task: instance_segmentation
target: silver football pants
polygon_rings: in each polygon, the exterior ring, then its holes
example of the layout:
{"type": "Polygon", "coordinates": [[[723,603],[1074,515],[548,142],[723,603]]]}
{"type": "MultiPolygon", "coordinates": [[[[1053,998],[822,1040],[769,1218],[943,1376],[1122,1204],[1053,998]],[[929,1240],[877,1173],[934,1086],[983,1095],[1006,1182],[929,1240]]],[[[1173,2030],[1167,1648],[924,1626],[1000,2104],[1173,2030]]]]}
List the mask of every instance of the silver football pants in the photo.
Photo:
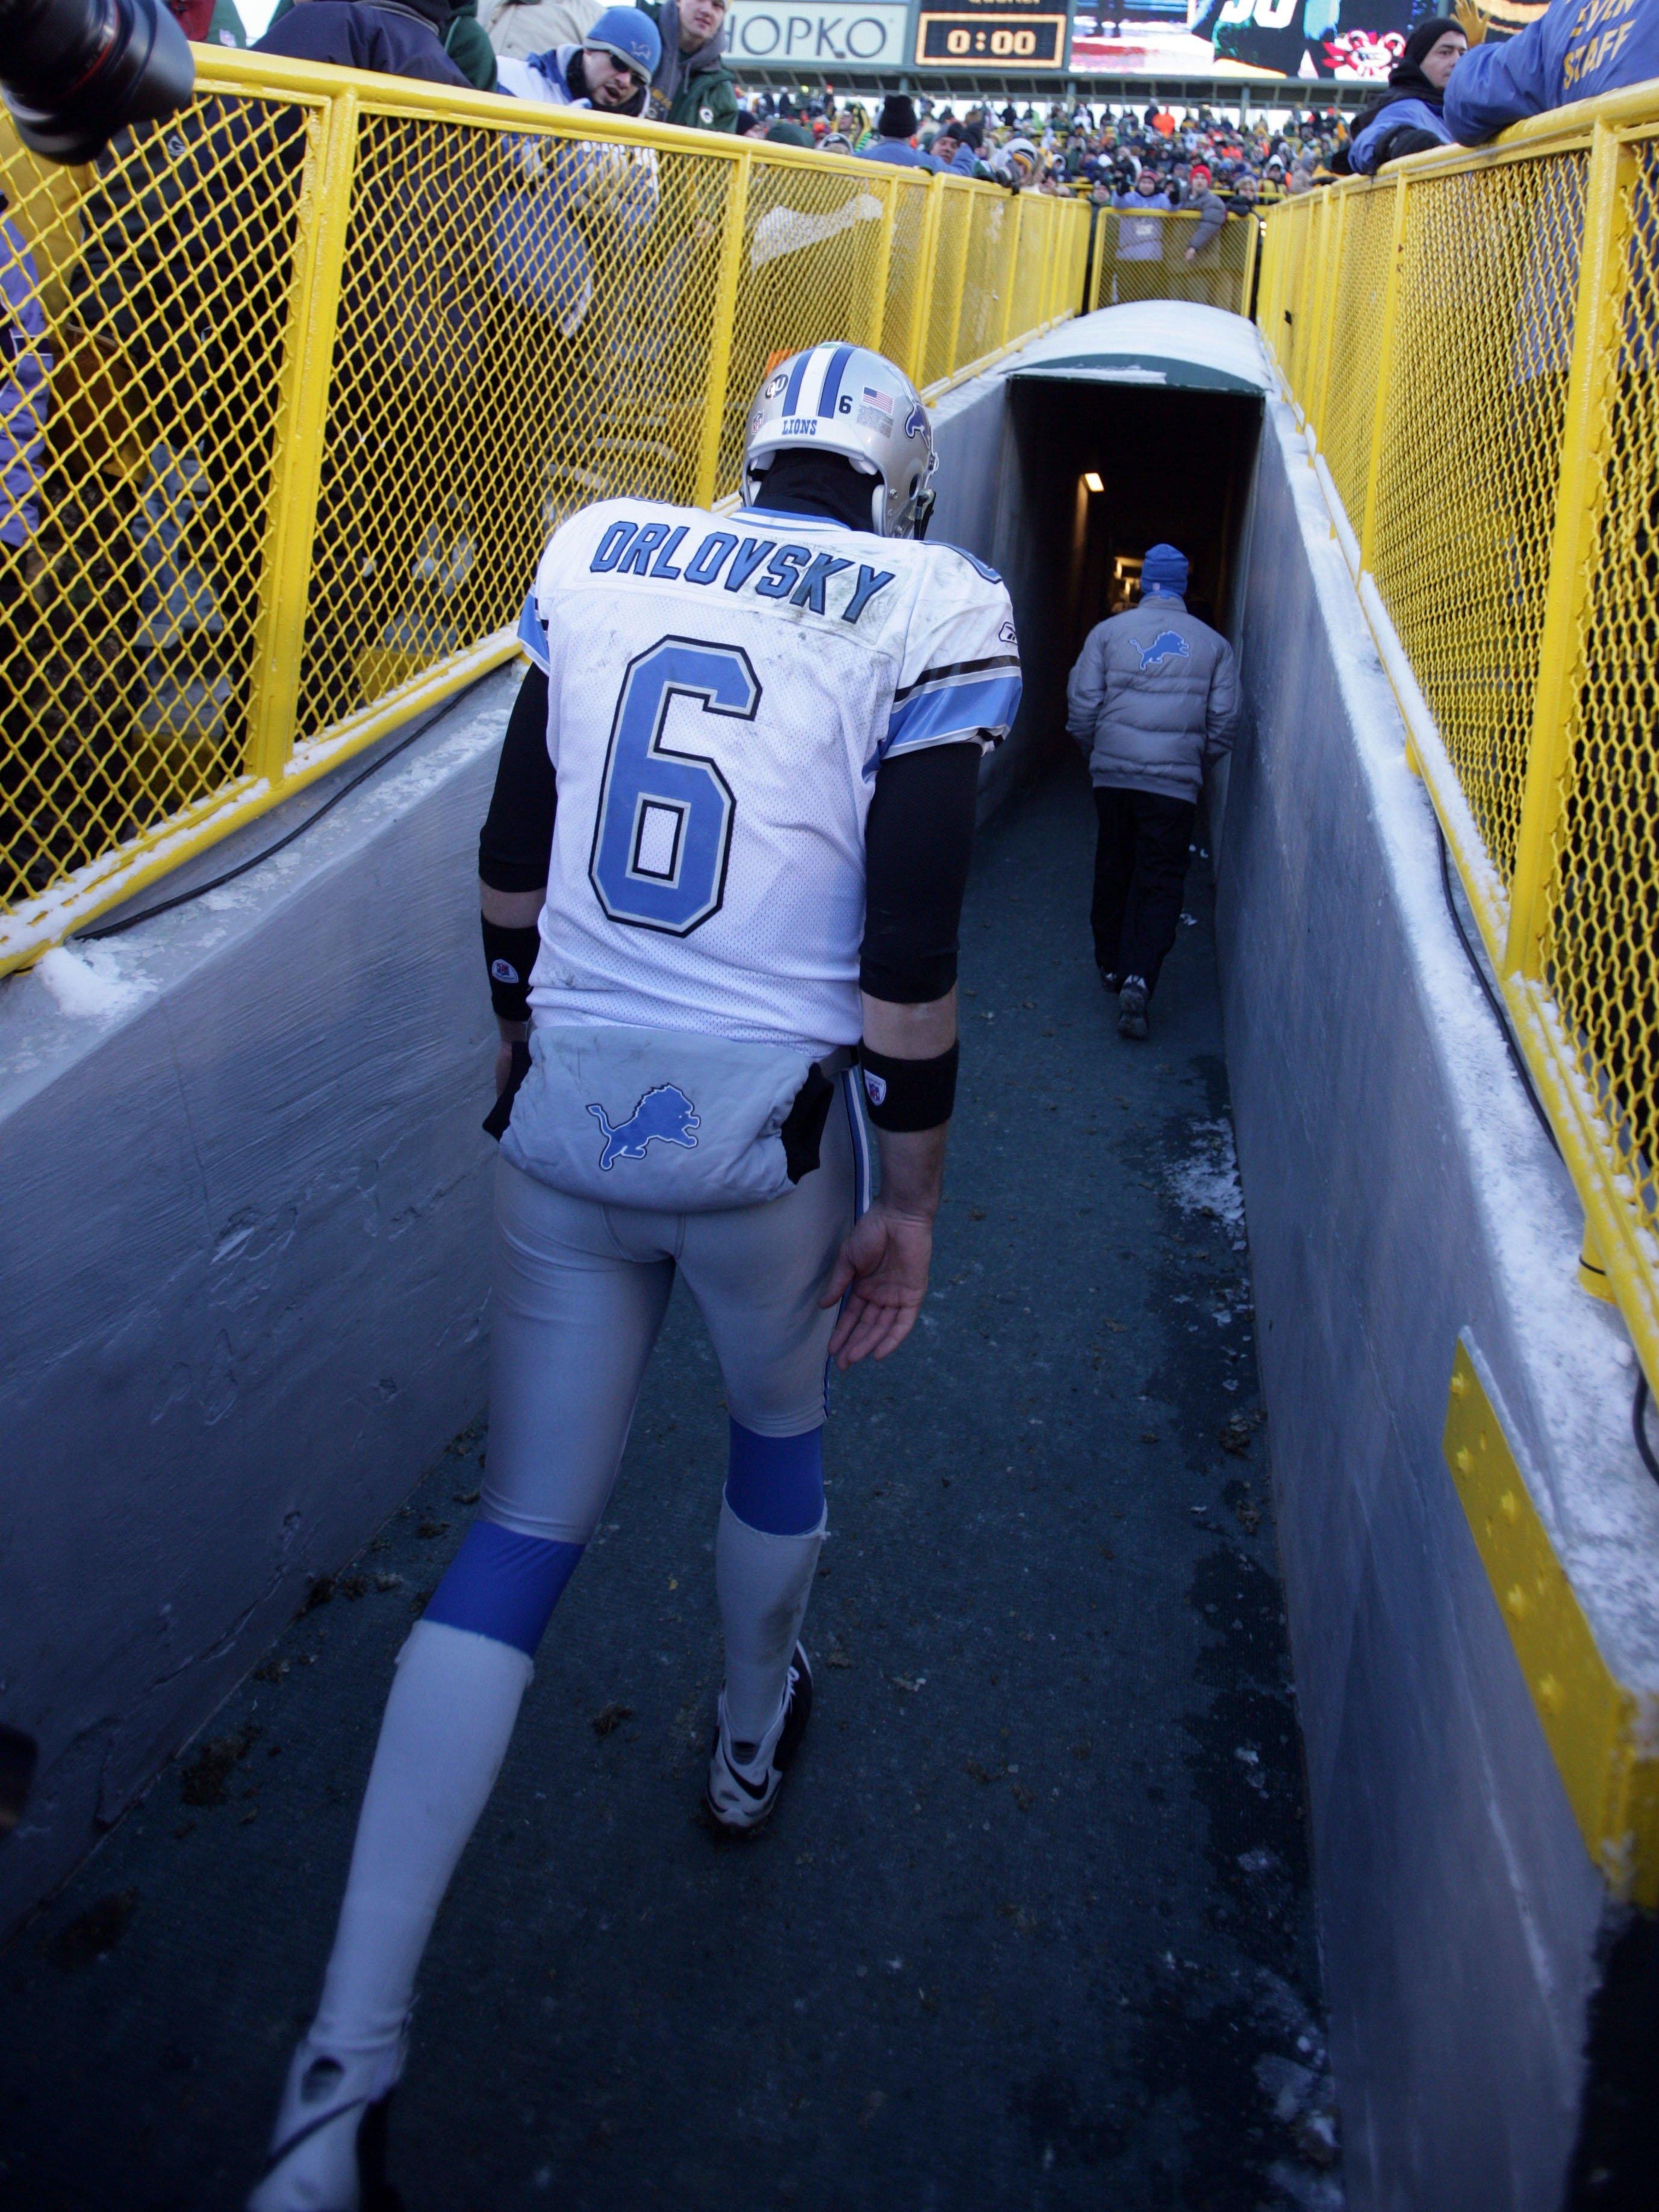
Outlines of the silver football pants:
{"type": "Polygon", "coordinates": [[[799,1435],[823,1423],[828,1342],[836,1315],[819,1305],[837,1250],[869,1197],[867,1136],[848,1075],[841,1077],[824,1130],[818,1167],[773,1201],[724,1212],[667,1214],[606,1206],[561,1194],[501,1159],[496,1169],[489,1432],[482,1511],[485,1517],[524,1535],[585,1545],[602,1516],[617,1477],[647,1364],[664,1317],[677,1268],[702,1313],[720,1364],[731,1417],[760,1436],[799,1435]]]}

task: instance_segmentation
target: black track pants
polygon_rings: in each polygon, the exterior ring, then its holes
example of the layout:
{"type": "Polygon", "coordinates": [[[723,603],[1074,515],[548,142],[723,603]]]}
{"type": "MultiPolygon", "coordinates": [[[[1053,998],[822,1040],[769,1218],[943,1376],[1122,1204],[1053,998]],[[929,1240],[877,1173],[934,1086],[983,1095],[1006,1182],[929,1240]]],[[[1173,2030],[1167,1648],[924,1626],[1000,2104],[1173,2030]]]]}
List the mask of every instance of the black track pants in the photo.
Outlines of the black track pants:
{"type": "Polygon", "coordinates": [[[1151,991],[1176,935],[1195,811],[1194,803],[1125,788],[1096,786],[1093,793],[1098,823],[1091,921],[1097,963],[1115,975],[1139,975],[1151,991]]]}

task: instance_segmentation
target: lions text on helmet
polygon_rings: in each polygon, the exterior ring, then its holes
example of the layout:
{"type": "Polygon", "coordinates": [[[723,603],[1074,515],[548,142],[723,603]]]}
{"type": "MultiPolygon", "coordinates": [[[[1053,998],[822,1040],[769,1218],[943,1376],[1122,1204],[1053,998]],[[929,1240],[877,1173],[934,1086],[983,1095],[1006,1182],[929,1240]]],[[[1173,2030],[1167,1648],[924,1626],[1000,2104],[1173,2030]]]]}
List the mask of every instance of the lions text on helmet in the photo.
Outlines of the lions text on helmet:
{"type": "Polygon", "coordinates": [[[841,455],[871,480],[871,527],[881,537],[923,538],[935,499],[930,486],[937,460],[928,414],[910,380],[885,357],[868,348],[823,343],[779,363],[767,377],[749,416],[743,473],[744,497],[752,501],[768,468],[779,453],[793,447],[841,455]]]}

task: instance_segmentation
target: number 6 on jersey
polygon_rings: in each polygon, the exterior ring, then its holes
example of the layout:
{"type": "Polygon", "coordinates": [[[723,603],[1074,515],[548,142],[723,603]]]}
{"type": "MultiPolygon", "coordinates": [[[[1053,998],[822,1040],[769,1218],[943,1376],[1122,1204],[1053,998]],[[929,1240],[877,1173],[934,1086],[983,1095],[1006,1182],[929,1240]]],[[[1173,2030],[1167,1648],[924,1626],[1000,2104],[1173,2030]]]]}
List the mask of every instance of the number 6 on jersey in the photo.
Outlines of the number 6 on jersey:
{"type": "Polygon", "coordinates": [[[669,636],[628,664],[618,698],[605,764],[589,866],[590,879],[605,914],[614,921],[686,936],[720,908],[736,809],[734,796],[716,764],[707,757],[666,749],[664,738],[670,709],[677,696],[697,701],[702,712],[752,721],[763,693],[747,656],[740,648],[669,636]]]}

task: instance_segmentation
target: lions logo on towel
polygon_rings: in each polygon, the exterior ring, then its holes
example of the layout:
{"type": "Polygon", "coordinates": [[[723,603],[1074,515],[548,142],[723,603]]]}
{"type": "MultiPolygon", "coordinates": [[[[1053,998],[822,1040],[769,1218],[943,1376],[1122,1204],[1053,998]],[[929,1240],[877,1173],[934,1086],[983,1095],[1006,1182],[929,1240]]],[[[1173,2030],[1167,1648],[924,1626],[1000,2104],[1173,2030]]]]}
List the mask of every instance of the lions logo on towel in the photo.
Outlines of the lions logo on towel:
{"type": "Polygon", "coordinates": [[[643,1159],[653,1138],[689,1149],[696,1149],[700,1119],[692,1103],[678,1086],[669,1084],[653,1087],[642,1095],[632,1114],[618,1125],[611,1126],[602,1105],[590,1102],[586,1109],[598,1120],[605,1138],[599,1161],[600,1171],[610,1172],[617,1158],[643,1159]]]}

